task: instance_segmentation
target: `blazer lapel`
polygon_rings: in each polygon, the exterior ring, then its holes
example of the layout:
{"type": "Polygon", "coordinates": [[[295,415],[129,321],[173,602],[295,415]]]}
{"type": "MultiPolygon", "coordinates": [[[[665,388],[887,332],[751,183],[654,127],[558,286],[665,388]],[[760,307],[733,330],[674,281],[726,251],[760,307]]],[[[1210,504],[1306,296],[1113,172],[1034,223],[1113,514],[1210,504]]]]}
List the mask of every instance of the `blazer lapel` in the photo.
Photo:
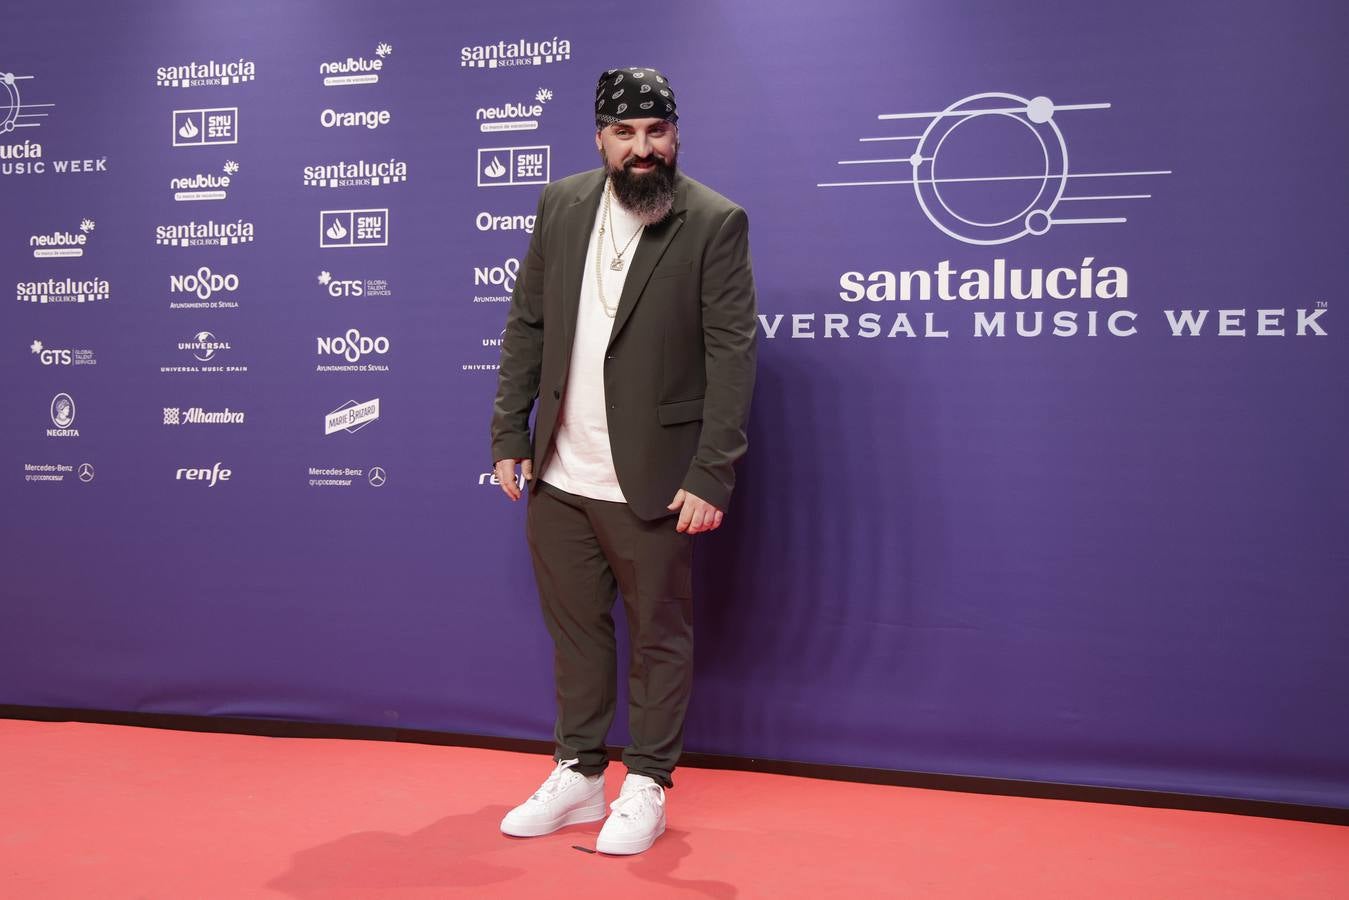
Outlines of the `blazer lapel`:
{"type": "Polygon", "coordinates": [[[581,289],[587,261],[587,249],[605,182],[604,172],[598,171],[593,179],[589,179],[569,205],[563,211],[560,224],[563,231],[565,245],[562,291],[564,333],[568,356],[573,342],[581,289]]]}
{"type": "Polygon", "coordinates": [[[674,204],[670,213],[662,222],[645,230],[638,244],[622,291],[609,341],[609,347],[622,329],[639,299],[654,269],[673,238],[684,224],[685,190],[682,181],[677,184],[674,204]]]}

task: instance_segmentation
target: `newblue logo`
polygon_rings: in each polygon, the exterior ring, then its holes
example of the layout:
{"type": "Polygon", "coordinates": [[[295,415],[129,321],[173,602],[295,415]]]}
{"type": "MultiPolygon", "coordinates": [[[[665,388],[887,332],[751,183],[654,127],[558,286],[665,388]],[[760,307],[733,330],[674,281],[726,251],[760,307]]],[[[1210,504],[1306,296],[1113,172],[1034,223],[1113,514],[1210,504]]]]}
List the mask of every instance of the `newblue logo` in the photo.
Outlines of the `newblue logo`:
{"type": "Polygon", "coordinates": [[[374,50],[375,58],[355,57],[325,62],[320,65],[320,74],[324,75],[323,81],[324,87],[345,86],[377,83],[388,57],[393,53],[393,46],[386,42],[380,42],[374,50]]]}

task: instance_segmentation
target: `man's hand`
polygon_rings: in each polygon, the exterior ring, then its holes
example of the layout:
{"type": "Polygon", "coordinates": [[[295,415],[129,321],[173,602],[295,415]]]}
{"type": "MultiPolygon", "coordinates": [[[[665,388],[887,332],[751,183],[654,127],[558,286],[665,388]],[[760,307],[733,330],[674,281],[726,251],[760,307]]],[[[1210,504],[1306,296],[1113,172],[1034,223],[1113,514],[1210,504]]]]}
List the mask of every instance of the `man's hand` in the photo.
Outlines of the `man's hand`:
{"type": "Polygon", "coordinates": [[[680,488],[667,508],[672,511],[680,510],[676,531],[681,533],[696,534],[717,529],[721,525],[724,515],[723,510],[680,488]]]}
{"type": "Polygon", "coordinates": [[[515,501],[519,499],[522,493],[516,478],[516,465],[520,463],[521,473],[526,482],[533,480],[532,459],[526,459],[504,458],[495,462],[494,473],[503,491],[510,500],[515,501]]]}

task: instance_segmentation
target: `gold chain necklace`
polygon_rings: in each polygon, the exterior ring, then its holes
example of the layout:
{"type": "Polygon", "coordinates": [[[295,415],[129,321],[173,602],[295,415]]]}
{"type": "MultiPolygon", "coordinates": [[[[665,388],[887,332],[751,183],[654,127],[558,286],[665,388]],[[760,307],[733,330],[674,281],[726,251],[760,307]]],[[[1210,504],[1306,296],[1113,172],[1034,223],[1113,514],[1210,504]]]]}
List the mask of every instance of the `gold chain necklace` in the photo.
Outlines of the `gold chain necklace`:
{"type": "Polygon", "coordinates": [[[644,230],[644,225],[638,227],[621,250],[617,247],[612,220],[610,203],[612,192],[611,183],[606,183],[605,204],[605,223],[601,223],[601,236],[602,238],[607,223],[609,229],[611,242],[616,255],[610,261],[610,270],[618,272],[623,270],[624,266],[623,256],[631,246],[633,242],[644,230]]]}
{"type": "Polygon", "coordinates": [[[616,317],[617,304],[611,307],[607,301],[604,290],[604,281],[601,263],[603,252],[603,238],[608,230],[617,255],[610,261],[610,271],[622,272],[623,268],[622,258],[638,235],[644,230],[644,225],[638,228],[621,251],[617,251],[617,245],[612,236],[612,230],[610,199],[610,187],[606,182],[605,205],[605,214],[600,226],[595,255],[595,282],[601,306],[606,316],[612,319],[616,317]]]}

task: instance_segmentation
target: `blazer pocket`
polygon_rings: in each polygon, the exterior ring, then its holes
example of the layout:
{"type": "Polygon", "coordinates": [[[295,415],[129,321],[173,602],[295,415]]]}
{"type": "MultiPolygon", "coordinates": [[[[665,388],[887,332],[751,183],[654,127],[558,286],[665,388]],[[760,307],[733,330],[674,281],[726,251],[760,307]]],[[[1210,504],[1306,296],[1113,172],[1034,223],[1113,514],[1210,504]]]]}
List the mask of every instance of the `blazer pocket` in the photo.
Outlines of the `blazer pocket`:
{"type": "Polygon", "coordinates": [[[700,397],[688,400],[659,404],[657,410],[659,423],[664,426],[684,423],[701,420],[703,412],[704,399],[700,397]]]}
{"type": "Polygon", "coordinates": [[[664,278],[670,278],[685,275],[692,271],[692,262],[689,260],[677,260],[679,261],[663,262],[657,266],[651,276],[651,280],[656,280],[664,278]]]}

